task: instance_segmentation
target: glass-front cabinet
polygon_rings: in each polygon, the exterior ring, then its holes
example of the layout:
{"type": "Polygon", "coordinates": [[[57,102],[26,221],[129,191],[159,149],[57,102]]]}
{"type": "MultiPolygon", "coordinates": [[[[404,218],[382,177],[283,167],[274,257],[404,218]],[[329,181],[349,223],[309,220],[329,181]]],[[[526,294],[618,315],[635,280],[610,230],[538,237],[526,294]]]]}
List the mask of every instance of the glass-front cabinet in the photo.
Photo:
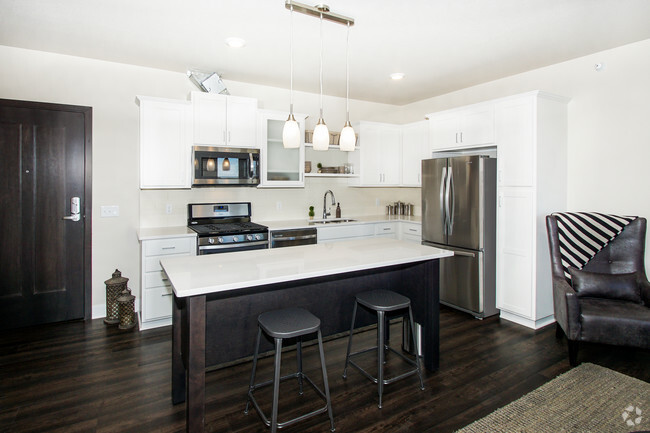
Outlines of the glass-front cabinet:
{"type": "Polygon", "coordinates": [[[260,187],[304,187],[304,166],[305,156],[304,135],[306,115],[293,114],[299,125],[301,141],[299,148],[284,148],[282,141],[282,131],[289,112],[265,110],[258,110],[258,126],[262,170],[260,187]]]}

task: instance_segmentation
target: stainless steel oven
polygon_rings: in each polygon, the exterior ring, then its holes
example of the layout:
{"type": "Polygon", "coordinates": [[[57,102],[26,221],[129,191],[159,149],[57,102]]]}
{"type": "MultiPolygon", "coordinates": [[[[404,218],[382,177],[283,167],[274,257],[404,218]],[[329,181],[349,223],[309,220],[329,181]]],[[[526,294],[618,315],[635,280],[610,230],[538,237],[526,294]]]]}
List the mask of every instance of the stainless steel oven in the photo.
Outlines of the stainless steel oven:
{"type": "Polygon", "coordinates": [[[188,226],[197,233],[197,254],[201,255],[268,248],[268,231],[267,227],[250,221],[251,211],[251,202],[239,202],[237,203],[210,203],[188,204],[188,226]]]}
{"type": "Polygon", "coordinates": [[[226,148],[202,146],[193,146],[193,186],[257,186],[260,182],[260,150],[249,148],[226,148]]]}
{"type": "Polygon", "coordinates": [[[300,229],[293,229],[275,230],[271,231],[271,242],[270,247],[273,248],[287,247],[304,245],[317,244],[317,228],[302,228],[300,229]]]}

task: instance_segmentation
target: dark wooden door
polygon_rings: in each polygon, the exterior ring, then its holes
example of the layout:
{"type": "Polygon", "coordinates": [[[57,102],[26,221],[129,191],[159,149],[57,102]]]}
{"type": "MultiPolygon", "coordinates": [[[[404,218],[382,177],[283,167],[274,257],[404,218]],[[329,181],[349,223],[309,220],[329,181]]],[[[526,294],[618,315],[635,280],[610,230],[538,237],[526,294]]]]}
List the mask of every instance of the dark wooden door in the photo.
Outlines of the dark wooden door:
{"type": "Polygon", "coordinates": [[[6,100],[0,100],[0,242],[0,330],[45,323],[90,318],[90,295],[91,291],[90,266],[91,186],[90,180],[91,108],[6,100]],[[80,204],[78,221],[62,218],[71,215],[71,200],[77,196],[80,204]]]}

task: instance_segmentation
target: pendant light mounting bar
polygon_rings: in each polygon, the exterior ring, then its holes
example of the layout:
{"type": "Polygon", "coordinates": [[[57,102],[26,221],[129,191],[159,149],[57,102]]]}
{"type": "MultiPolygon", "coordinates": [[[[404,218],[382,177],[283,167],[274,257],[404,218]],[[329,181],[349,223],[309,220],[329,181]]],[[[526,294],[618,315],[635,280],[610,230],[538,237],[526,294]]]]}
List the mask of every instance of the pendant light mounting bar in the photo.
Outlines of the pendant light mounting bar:
{"type": "Polygon", "coordinates": [[[354,26],[354,19],[335,13],[329,11],[329,6],[322,4],[311,6],[293,1],[294,0],[285,0],[285,8],[290,10],[293,6],[293,11],[320,18],[322,14],[322,19],[345,25],[354,26]]]}

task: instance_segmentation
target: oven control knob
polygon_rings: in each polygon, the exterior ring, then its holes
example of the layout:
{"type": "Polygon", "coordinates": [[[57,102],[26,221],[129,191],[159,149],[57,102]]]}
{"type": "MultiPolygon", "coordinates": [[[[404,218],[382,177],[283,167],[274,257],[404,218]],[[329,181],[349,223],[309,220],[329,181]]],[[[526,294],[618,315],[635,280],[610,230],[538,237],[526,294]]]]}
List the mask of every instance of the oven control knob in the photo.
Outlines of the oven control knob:
{"type": "Polygon", "coordinates": [[[215,240],[214,242],[214,238],[209,238],[208,241],[210,244],[214,244],[215,240]]]}
{"type": "Polygon", "coordinates": [[[249,234],[247,236],[246,234],[246,239],[247,241],[251,241],[253,240],[253,236],[249,234]]]}
{"type": "Polygon", "coordinates": [[[258,234],[257,234],[253,237],[255,237],[255,240],[260,240],[261,238],[262,237],[258,234]]]}
{"type": "Polygon", "coordinates": [[[218,237],[217,240],[219,244],[222,244],[224,241],[223,237],[218,237]]]}

